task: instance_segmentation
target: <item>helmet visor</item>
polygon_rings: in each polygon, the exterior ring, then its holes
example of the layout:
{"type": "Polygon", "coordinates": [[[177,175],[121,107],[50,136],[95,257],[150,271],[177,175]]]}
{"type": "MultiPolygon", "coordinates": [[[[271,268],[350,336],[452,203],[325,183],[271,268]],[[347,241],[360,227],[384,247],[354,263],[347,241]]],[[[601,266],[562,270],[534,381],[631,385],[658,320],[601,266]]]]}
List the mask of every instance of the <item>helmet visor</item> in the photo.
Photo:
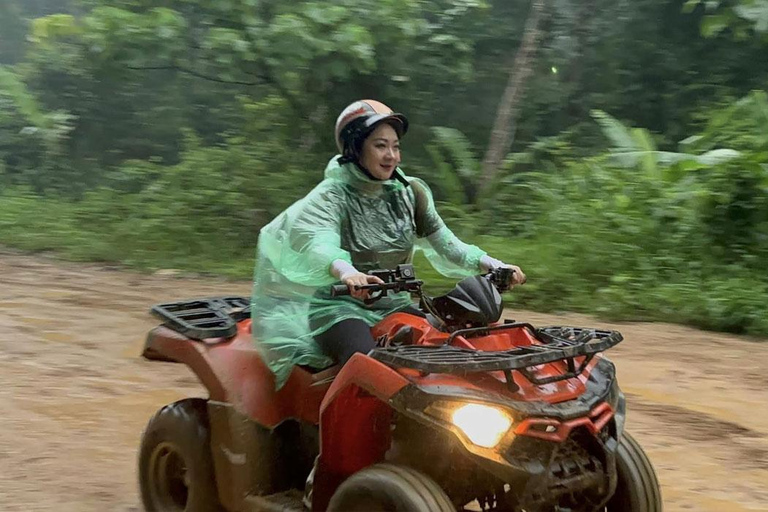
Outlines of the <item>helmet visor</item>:
{"type": "Polygon", "coordinates": [[[404,136],[408,130],[408,120],[404,115],[396,113],[391,113],[389,114],[378,114],[367,117],[365,121],[366,133],[366,137],[379,123],[386,122],[393,126],[399,137],[404,136]]]}

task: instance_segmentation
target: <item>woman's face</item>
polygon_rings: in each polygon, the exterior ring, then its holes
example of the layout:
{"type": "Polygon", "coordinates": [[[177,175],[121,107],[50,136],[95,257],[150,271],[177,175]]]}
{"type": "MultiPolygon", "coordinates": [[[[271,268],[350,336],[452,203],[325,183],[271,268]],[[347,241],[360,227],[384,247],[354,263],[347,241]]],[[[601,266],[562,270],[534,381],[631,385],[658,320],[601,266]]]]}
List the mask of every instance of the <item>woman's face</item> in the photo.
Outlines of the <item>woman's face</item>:
{"type": "Polygon", "coordinates": [[[364,141],[360,164],[378,179],[384,180],[389,179],[397,166],[400,162],[400,153],[399,140],[396,130],[389,124],[385,122],[379,125],[364,141]]]}

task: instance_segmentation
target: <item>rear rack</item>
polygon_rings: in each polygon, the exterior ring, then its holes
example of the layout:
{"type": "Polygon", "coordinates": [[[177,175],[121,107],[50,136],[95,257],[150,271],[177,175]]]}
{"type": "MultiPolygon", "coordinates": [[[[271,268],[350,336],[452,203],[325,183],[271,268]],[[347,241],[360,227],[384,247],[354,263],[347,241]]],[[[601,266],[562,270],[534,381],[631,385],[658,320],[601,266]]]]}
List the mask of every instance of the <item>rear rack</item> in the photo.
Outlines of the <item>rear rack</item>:
{"type": "MultiPolygon", "coordinates": [[[[624,339],[619,332],[571,327],[547,327],[536,329],[529,324],[511,323],[496,327],[465,330],[466,334],[481,334],[481,332],[523,327],[529,330],[542,344],[519,347],[504,351],[479,351],[455,347],[447,344],[438,346],[426,345],[407,345],[374,349],[369,356],[387,365],[415,369],[425,373],[438,373],[458,375],[494,371],[503,371],[509,388],[515,392],[518,388],[512,377],[512,371],[518,371],[534,384],[542,385],[579,376],[595,355],[616,345],[624,339]],[[528,368],[556,361],[566,361],[569,370],[560,375],[543,378],[536,377],[528,368]],[[578,367],[574,358],[585,356],[578,367]]],[[[453,335],[464,334],[459,330],[453,335]]]]}
{"type": "Polygon", "coordinates": [[[153,315],[162,321],[165,326],[191,339],[200,340],[215,338],[230,338],[237,333],[237,322],[250,316],[250,301],[247,297],[230,296],[228,297],[215,297],[159,304],[152,307],[150,311],[153,315]]]}

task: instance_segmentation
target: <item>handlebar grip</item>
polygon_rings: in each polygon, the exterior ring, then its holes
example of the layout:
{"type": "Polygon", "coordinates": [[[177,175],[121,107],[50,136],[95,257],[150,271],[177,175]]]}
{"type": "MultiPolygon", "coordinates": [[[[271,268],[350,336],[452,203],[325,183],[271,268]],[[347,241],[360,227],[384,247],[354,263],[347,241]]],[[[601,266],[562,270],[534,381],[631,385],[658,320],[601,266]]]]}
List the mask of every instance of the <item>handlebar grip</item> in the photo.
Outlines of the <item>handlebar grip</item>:
{"type": "Polygon", "coordinates": [[[515,273],[514,269],[507,267],[498,267],[493,269],[486,275],[497,288],[499,292],[507,292],[511,287],[515,273]]]}
{"type": "Polygon", "coordinates": [[[332,285],[331,288],[331,296],[334,297],[346,295],[350,295],[350,292],[348,287],[349,286],[341,284],[343,285],[332,285]]]}

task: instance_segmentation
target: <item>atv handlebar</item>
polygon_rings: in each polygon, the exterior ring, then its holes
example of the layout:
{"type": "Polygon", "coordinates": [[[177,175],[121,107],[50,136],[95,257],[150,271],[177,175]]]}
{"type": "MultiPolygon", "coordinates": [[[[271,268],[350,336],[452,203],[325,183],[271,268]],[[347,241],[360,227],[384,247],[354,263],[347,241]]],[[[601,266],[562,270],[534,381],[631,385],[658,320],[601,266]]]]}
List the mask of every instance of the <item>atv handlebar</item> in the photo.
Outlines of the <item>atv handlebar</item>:
{"type": "MultiPolygon", "coordinates": [[[[355,290],[367,290],[373,293],[380,292],[384,293],[390,291],[398,292],[405,291],[417,291],[420,287],[422,283],[421,281],[411,281],[409,282],[397,282],[378,284],[358,285],[354,286],[355,290]]],[[[340,296],[350,295],[350,291],[348,285],[333,285],[331,288],[331,296],[335,297],[340,296]]]]}
{"type": "Polygon", "coordinates": [[[350,291],[348,286],[343,284],[339,285],[331,285],[331,296],[334,297],[348,295],[350,295],[350,291]]]}
{"type": "MultiPolygon", "coordinates": [[[[390,291],[394,291],[396,293],[405,291],[412,292],[420,292],[423,281],[415,279],[415,273],[412,265],[406,264],[396,266],[396,270],[375,270],[368,272],[368,275],[377,277],[384,282],[364,285],[356,285],[354,290],[368,290],[370,294],[364,302],[368,304],[372,303],[380,299],[390,291]]],[[[331,296],[334,297],[350,295],[350,289],[347,285],[341,284],[331,286],[330,291],[331,296]]]]}
{"type": "Polygon", "coordinates": [[[488,272],[485,276],[495,285],[499,292],[503,293],[509,290],[511,286],[515,271],[513,268],[503,267],[498,267],[488,272]]]}
{"type": "MultiPolygon", "coordinates": [[[[395,270],[374,270],[367,273],[378,278],[385,282],[365,285],[356,285],[354,290],[368,290],[371,295],[364,301],[369,304],[380,299],[390,291],[397,293],[405,291],[412,292],[420,292],[423,281],[415,279],[415,273],[412,265],[398,265],[395,270]]],[[[515,269],[500,266],[490,271],[485,275],[496,287],[502,293],[510,289],[515,269]]],[[[351,294],[350,289],[346,284],[331,285],[330,291],[331,297],[347,296],[351,294]]]]}

